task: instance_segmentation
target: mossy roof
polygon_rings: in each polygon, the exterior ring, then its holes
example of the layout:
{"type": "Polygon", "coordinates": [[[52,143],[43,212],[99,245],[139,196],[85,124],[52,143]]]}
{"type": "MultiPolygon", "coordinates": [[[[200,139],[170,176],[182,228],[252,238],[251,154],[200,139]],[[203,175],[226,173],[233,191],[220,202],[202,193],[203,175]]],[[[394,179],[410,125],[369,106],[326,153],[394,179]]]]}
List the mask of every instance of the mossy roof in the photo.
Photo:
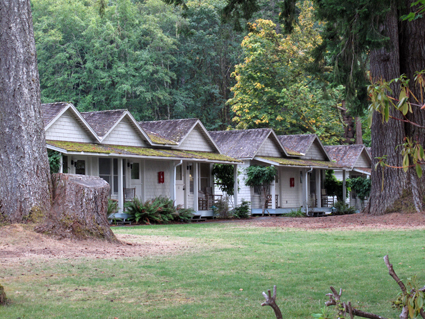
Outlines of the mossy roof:
{"type": "Polygon", "coordinates": [[[168,150],[162,149],[156,149],[140,147],[113,145],[103,145],[84,143],[60,141],[52,141],[48,140],[46,144],[71,152],[91,153],[114,154],[150,157],[165,157],[184,159],[188,159],[205,160],[213,162],[242,162],[238,160],[222,154],[205,152],[168,150]]]}
{"type": "Polygon", "coordinates": [[[286,166],[296,166],[317,167],[321,167],[328,168],[332,169],[343,168],[343,167],[334,162],[326,161],[309,160],[297,159],[284,158],[268,157],[258,157],[259,159],[263,159],[269,161],[275,162],[281,165],[286,166]]]}

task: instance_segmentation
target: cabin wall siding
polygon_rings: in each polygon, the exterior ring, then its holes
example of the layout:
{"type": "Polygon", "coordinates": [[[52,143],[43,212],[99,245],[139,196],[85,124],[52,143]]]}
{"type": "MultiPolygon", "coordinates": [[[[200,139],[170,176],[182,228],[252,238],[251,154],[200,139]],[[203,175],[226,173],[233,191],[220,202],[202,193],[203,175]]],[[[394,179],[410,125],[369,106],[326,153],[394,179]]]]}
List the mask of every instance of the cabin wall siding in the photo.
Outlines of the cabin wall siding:
{"type": "Polygon", "coordinates": [[[46,140],[66,141],[75,142],[91,143],[93,140],[88,133],[75,118],[76,117],[68,110],[63,114],[47,129],[46,134],[46,140]]]}
{"type": "Polygon", "coordinates": [[[276,157],[280,157],[282,156],[281,152],[279,148],[269,137],[265,141],[258,151],[257,156],[276,157]]]}
{"type": "Polygon", "coordinates": [[[184,150],[196,151],[213,152],[214,150],[201,131],[200,127],[195,127],[189,134],[185,139],[179,148],[179,149],[184,150]]]}
{"type": "MultiPolygon", "coordinates": [[[[170,190],[171,175],[170,168],[170,161],[150,160],[146,160],[145,163],[145,194],[144,198],[147,200],[152,199],[159,196],[171,197],[170,190]],[[158,183],[158,172],[162,172],[160,171],[164,172],[164,183],[158,183]]],[[[192,205],[188,207],[193,207],[192,205]]]]}
{"type": "Polygon", "coordinates": [[[308,151],[307,151],[306,155],[301,158],[305,159],[322,160],[322,161],[327,159],[326,158],[325,154],[321,148],[319,143],[316,139],[312,144],[308,151]]]}
{"type": "Polygon", "coordinates": [[[357,160],[354,166],[355,167],[359,167],[370,168],[371,166],[371,164],[366,154],[365,155],[366,150],[363,150],[361,154],[357,160]]]}
{"type": "Polygon", "coordinates": [[[113,130],[106,138],[102,143],[103,144],[115,145],[136,146],[142,147],[146,146],[146,144],[130,123],[130,121],[125,117],[113,130]]]}

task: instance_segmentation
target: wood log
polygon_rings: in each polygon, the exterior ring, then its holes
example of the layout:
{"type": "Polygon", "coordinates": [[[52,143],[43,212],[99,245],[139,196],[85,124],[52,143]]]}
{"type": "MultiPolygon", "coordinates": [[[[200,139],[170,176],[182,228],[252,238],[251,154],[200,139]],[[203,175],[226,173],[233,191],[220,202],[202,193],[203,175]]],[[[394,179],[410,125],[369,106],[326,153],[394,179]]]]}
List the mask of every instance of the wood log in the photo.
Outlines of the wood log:
{"type": "Polygon", "coordinates": [[[93,238],[104,239],[111,242],[118,242],[109,225],[107,218],[107,214],[108,198],[110,190],[109,184],[101,178],[93,176],[57,173],[52,175],[52,189],[53,201],[51,210],[45,217],[43,223],[34,229],[38,232],[45,233],[53,235],[58,238],[83,239],[93,238]]]}

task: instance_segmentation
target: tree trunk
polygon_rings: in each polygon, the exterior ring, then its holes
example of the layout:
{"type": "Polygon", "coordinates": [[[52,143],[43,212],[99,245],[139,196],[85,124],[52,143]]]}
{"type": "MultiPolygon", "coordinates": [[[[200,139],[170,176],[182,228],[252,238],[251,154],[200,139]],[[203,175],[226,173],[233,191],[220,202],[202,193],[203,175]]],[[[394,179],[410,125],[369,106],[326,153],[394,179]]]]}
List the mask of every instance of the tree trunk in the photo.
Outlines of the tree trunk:
{"type": "MultiPolygon", "coordinates": [[[[414,90],[413,78],[414,72],[425,69],[424,35],[425,29],[425,19],[419,19],[413,22],[399,22],[399,17],[403,13],[396,10],[396,4],[393,3],[392,8],[382,26],[383,30],[390,39],[390,48],[371,51],[370,59],[371,76],[375,80],[384,79],[388,81],[405,73],[411,80],[410,88],[414,90]]],[[[411,209],[414,202],[413,209],[417,211],[422,210],[422,201],[419,197],[422,184],[415,175],[410,172],[406,173],[401,169],[386,168],[383,172],[381,167],[372,170],[372,187],[369,205],[365,211],[374,215],[378,215],[395,210],[411,209]]],[[[387,164],[394,166],[402,166],[402,158],[400,152],[396,147],[403,143],[405,136],[419,138],[423,145],[423,131],[419,131],[411,125],[392,119],[387,123],[383,123],[381,114],[375,113],[371,130],[372,136],[372,149],[373,169],[378,161],[376,158],[387,155],[387,164]]],[[[422,125],[425,123],[423,113],[416,109],[413,114],[409,115],[410,119],[422,125]]],[[[393,97],[398,98],[400,90],[393,83],[393,97]]],[[[401,113],[392,110],[391,115],[398,118],[402,117],[401,113]]],[[[405,7],[410,9],[411,0],[405,0],[405,7]]]]}
{"type": "Polygon", "coordinates": [[[363,144],[362,131],[362,124],[360,116],[355,118],[356,128],[355,130],[356,134],[356,139],[355,144],[363,144]]]}
{"type": "Polygon", "coordinates": [[[49,180],[49,165],[46,150],[44,128],[40,108],[40,95],[39,78],[30,4],[30,0],[0,0],[0,122],[0,214],[11,222],[19,222],[31,218],[31,214],[38,214],[46,212],[50,207],[49,180]]]}

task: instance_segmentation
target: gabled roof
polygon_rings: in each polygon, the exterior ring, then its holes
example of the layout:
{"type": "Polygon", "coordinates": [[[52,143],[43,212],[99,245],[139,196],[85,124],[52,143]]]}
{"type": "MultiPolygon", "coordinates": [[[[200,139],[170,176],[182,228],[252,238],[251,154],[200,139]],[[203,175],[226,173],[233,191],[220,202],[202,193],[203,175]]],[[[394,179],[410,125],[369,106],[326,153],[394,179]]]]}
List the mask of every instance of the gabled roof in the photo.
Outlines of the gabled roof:
{"type": "Polygon", "coordinates": [[[262,128],[260,129],[237,130],[221,131],[211,131],[209,132],[211,136],[223,153],[234,158],[240,158],[253,159],[256,155],[267,138],[270,136],[274,139],[284,155],[288,155],[272,129],[262,128]]]}
{"type": "Polygon", "coordinates": [[[103,138],[117,123],[123,116],[126,111],[127,110],[121,109],[117,110],[98,111],[90,112],[82,112],[81,114],[83,117],[95,131],[99,137],[103,138]]]}
{"type": "Polygon", "coordinates": [[[300,135],[283,135],[277,136],[284,147],[294,151],[302,154],[306,154],[308,150],[314,141],[317,137],[315,134],[304,134],[300,135]]]}
{"type": "Polygon", "coordinates": [[[138,123],[147,133],[154,144],[165,145],[177,148],[183,143],[195,127],[199,127],[207,141],[220,153],[221,153],[220,149],[202,123],[199,119],[192,118],[192,119],[161,120],[159,121],[142,121],[138,123]]]}
{"type": "Polygon", "coordinates": [[[371,158],[369,153],[364,145],[360,144],[355,144],[353,145],[345,145],[329,146],[325,146],[325,148],[331,158],[331,160],[336,161],[337,164],[344,167],[352,169],[354,168],[357,161],[363,152],[365,153],[371,163],[371,158]]]}
{"type": "Polygon", "coordinates": [[[146,132],[142,129],[134,118],[128,110],[122,109],[117,110],[109,110],[103,111],[85,112],[81,113],[86,120],[93,128],[100,137],[103,142],[106,138],[114,129],[124,118],[128,118],[133,127],[139,135],[141,135],[149,144],[153,144],[152,143],[146,132]]]}
{"type": "Polygon", "coordinates": [[[164,144],[164,142],[172,142],[169,144],[180,144],[184,139],[190,132],[199,120],[191,118],[193,119],[162,120],[158,121],[143,121],[138,123],[142,128],[150,133],[155,135],[159,138],[158,144],[164,144]],[[163,142],[159,141],[164,138],[163,142]]]}
{"type": "Polygon", "coordinates": [[[62,114],[69,110],[75,118],[81,125],[96,141],[100,142],[100,138],[93,129],[82,116],[80,112],[77,110],[73,104],[64,102],[57,102],[55,103],[51,103],[41,104],[41,109],[46,132],[50,126],[51,126],[60,118],[62,114]]]}
{"type": "Polygon", "coordinates": [[[257,157],[256,160],[262,162],[272,164],[277,166],[292,167],[311,167],[320,168],[343,169],[337,163],[329,161],[307,160],[302,159],[286,158],[264,157],[257,157]]]}
{"type": "Polygon", "coordinates": [[[57,103],[41,104],[41,109],[43,117],[45,127],[55,119],[59,115],[63,113],[63,111],[69,107],[69,103],[59,102],[57,103]]]}

